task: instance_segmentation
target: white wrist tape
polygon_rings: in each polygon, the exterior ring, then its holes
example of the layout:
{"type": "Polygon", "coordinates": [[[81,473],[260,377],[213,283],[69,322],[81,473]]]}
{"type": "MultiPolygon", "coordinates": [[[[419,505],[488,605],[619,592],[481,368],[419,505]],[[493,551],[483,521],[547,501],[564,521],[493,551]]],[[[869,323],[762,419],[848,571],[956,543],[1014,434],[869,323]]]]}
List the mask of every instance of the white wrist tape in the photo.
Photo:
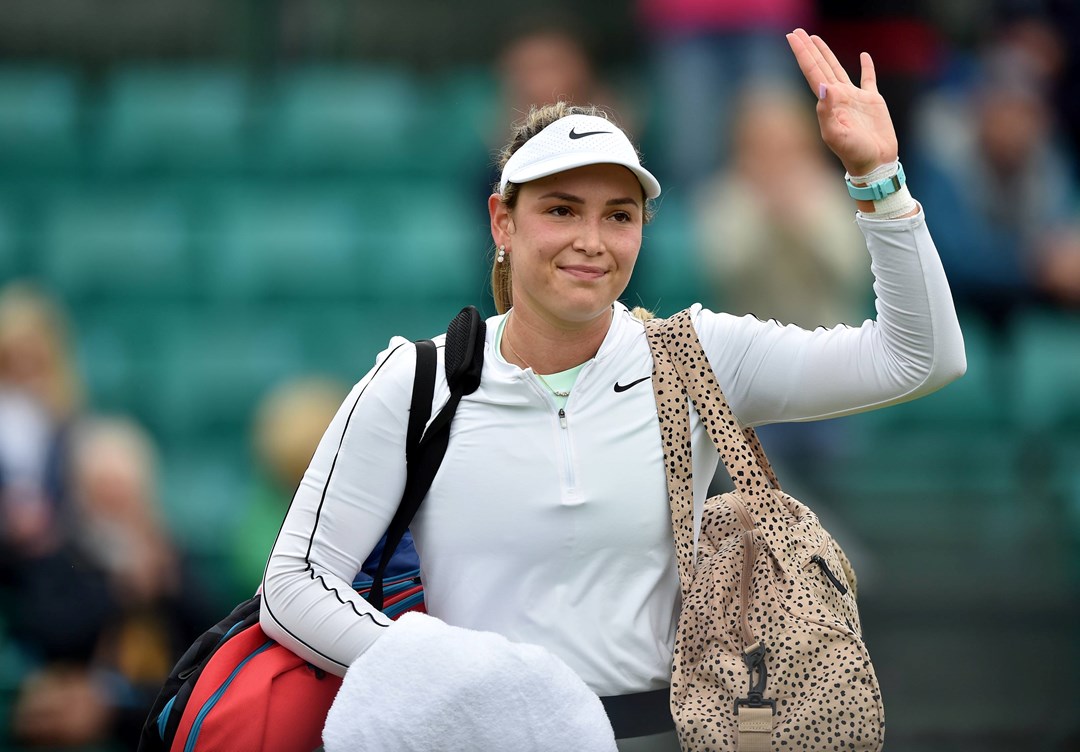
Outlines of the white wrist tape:
{"type": "Polygon", "coordinates": [[[873,200],[874,209],[873,213],[863,213],[869,218],[882,220],[898,218],[913,211],[917,205],[905,184],[900,190],[880,200],[873,200]]]}
{"type": "Polygon", "coordinates": [[[854,176],[849,173],[844,177],[854,183],[867,185],[888,179],[899,173],[899,161],[895,160],[892,162],[880,165],[866,175],[858,176],[854,176]]]}
{"type": "MultiPolygon", "coordinates": [[[[878,220],[894,219],[909,213],[915,209],[917,205],[906,184],[897,191],[882,199],[873,201],[874,209],[873,213],[863,212],[866,217],[878,220]]],[[[881,181],[890,179],[899,172],[899,160],[878,166],[866,175],[859,176],[845,175],[846,179],[853,183],[869,185],[881,181]]]]}

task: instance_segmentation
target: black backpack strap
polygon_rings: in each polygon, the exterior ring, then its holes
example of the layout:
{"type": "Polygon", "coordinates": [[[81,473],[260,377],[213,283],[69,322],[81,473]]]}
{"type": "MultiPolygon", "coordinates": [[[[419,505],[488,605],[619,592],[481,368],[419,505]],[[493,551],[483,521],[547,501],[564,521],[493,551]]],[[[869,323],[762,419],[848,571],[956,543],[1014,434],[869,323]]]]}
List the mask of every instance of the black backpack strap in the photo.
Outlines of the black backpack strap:
{"type": "Polygon", "coordinates": [[[425,339],[416,342],[416,364],[410,406],[405,447],[407,463],[415,453],[430,415],[434,391],[437,362],[437,349],[433,341],[425,339]]]}
{"type": "Polygon", "coordinates": [[[451,421],[462,396],[474,392],[479,386],[482,368],[486,326],[475,307],[467,306],[451,321],[447,331],[445,353],[445,370],[450,393],[447,402],[424,433],[423,429],[429,416],[434,392],[435,368],[433,360],[428,364],[428,356],[424,354],[425,370],[421,372],[421,352],[429,350],[433,359],[436,346],[429,340],[417,341],[417,370],[415,376],[406,443],[407,478],[401,501],[387,531],[385,547],[367,599],[377,609],[383,609],[383,579],[392,556],[430,488],[448,446],[451,421]],[[426,407],[417,403],[426,394],[426,407]]]}

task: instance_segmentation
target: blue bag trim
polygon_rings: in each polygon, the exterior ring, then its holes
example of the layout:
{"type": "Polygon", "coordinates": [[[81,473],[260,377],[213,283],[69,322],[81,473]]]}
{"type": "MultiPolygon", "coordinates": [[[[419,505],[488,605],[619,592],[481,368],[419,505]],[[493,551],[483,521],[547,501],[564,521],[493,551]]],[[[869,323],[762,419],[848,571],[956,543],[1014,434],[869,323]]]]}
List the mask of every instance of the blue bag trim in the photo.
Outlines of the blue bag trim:
{"type": "MultiPolygon", "coordinates": [[[[171,712],[178,695],[174,695],[168,701],[159,714],[156,720],[159,738],[165,742],[165,734],[171,712]]],[[[243,621],[236,623],[220,637],[213,651],[215,651],[236,631],[243,626],[243,621]]]]}
{"type": "Polygon", "coordinates": [[[424,601],[424,594],[420,592],[412,595],[388,607],[385,607],[383,613],[392,619],[396,618],[401,614],[410,609],[418,605],[424,601]]]}
{"type": "Polygon", "coordinates": [[[219,688],[214,692],[200,710],[193,723],[184,748],[184,752],[193,752],[205,717],[220,699],[228,687],[243,667],[256,656],[276,644],[273,640],[268,640],[264,644],[255,650],[236,666],[219,688]]]}
{"type": "Polygon", "coordinates": [[[156,722],[159,736],[163,742],[165,739],[165,731],[171,710],[176,700],[176,695],[174,695],[166,704],[159,715],[156,722]]]}
{"type": "MultiPolygon", "coordinates": [[[[384,584],[384,593],[388,594],[397,590],[413,586],[420,575],[420,568],[416,567],[386,580],[384,584]]],[[[366,598],[372,584],[372,577],[364,572],[359,572],[351,585],[361,596],[366,598]]]]}

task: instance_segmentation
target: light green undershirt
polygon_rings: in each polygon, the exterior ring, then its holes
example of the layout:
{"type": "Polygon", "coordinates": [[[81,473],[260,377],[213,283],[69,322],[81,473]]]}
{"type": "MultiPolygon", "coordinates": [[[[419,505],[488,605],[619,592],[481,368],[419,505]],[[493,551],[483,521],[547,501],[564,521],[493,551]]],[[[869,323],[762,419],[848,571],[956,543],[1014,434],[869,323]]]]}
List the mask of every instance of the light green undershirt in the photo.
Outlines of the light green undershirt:
{"type": "MultiPolygon", "coordinates": [[[[569,397],[561,397],[554,394],[554,390],[569,392],[573,387],[579,374],[585,363],[583,363],[569,369],[551,374],[544,374],[541,380],[534,371],[534,377],[539,385],[551,393],[554,400],[559,408],[564,408],[569,397]]],[[[501,343],[506,322],[509,317],[504,317],[497,328],[495,348],[497,356],[502,362],[507,362],[501,353],[501,343]]]]}

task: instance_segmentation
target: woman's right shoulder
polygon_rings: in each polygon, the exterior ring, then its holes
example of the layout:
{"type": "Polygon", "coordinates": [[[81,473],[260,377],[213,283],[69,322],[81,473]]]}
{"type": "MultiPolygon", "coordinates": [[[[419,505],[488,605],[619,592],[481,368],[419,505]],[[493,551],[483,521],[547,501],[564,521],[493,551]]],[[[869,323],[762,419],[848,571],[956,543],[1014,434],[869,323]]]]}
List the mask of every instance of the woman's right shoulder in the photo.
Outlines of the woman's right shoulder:
{"type": "Polygon", "coordinates": [[[386,347],[376,355],[374,364],[370,369],[353,387],[354,397],[359,392],[376,391],[383,392],[392,391],[396,388],[405,388],[410,390],[416,366],[416,343],[404,337],[395,335],[389,341],[386,347]]]}
{"type": "Polygon", "coordinates": [[[380,426],[385,427],[398,423],[404,425],[411,400],[416,363],[416,347],[414,342],[401,336],[393,336],[384,350],[376,355],[374,364],[362,378],[355,383],[339,409],[334,421],[340,422],[339,430],[349,434],[354,433],[357,426],[380,426]]]}
{"type": "Polygon", "coordinates": [[[389,368],[393,369],[400,368],[403,364],[407,365],[415,363],[415,357],[416,347],[414,342],[400,335],[393,335],[384,349],[377,354],[374,369],[383,368],[389,368]]]}

